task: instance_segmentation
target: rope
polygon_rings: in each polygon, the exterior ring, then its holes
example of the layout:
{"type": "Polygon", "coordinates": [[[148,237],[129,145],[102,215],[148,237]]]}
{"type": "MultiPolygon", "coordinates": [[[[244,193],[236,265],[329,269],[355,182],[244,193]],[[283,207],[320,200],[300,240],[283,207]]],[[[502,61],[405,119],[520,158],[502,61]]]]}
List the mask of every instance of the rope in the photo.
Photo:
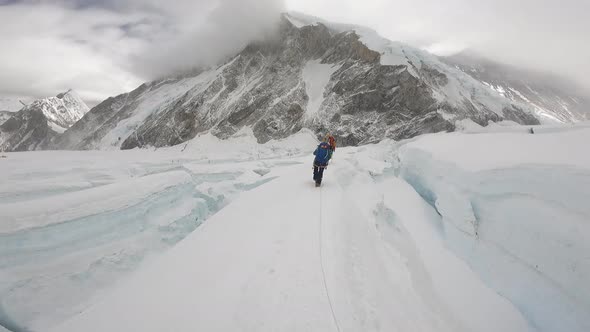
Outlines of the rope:
{"type": "Polygon", "coordinates": [[[323,283],[325,291],[329,304],[333,320],[338,332],[342,331],[341,330],[336,317],[332,302],[327,285],[326,279],[326,275],[323,263],[322,239],[322,190],[320,186],[320,210],[319,217],[320,215],[319,222],[319,245],[320,259],[320,263],[322,274],[323,283]]]}

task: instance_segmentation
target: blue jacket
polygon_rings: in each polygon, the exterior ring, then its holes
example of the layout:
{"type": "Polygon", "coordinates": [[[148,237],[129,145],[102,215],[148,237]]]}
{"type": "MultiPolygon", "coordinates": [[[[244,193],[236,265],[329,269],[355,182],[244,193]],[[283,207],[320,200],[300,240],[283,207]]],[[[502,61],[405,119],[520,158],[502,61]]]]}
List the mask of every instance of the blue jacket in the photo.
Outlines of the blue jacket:
{"type": "Polygon", "coordinates": [[[327,166],[329,161],[330,160],[332,155],[332,151],[330,145],[327,143],[323,142],[318,145],[318,146],[314,152],[315,157],[314,164],[318,165],[319,166],[327,166]]]}

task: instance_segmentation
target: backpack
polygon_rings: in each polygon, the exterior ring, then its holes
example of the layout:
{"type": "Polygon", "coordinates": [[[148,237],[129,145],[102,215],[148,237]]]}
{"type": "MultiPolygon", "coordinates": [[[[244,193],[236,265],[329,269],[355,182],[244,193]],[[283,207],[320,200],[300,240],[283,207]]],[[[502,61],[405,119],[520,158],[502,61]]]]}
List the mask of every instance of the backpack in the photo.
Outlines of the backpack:
{"type": "Polygon", "coordinates": [[[334,150],[335,152],[336,146],[335,138],[334,137],[330,135],[329,138],[329,144],[333,152],[334,150]]]}
{"type": "Polygon", "coordinates": [[[319,163],[326,163],[330,160],[331,154],[330,146],[328,143],[322,142],[318,147],[315,153],[316,156],[315,161],[319,163]]]}

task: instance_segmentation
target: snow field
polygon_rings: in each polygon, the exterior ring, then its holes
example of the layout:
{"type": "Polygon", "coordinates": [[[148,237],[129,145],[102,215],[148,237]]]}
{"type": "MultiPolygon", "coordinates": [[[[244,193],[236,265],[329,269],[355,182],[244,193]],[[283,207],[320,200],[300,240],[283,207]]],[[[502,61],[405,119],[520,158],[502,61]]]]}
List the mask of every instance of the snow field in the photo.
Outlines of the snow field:
{"type": "Polygon", "coordinates": [[[590,162],[585,152],[590,130],[582,126],[575,128],[540,127],[534,136],[512,127],[504,127],[507,132],[460,133],[427,135],[405,142],[384,141],[376,145],[338,149],[320,189],[314,188],[310,164],[317,141],[307,132],[259,146],[248,130],[225,142],[206,134],[184,145],[156,151],[14,153],[3,161],[1,172],[12,175],[0,185],[0,207],[12,207],[11,219],[0,236],[1,309],[0,326],[12,321],[32,330],[71,331],[192,331],[196,330],[301,331],[588,331],[590,294],[585,282],[590,275],[588,261],[590,162]],[[84,201],[69,205],[77,219],[71,220],[60,211],[47,219],[34,208],[21,211],[15,207],[26,201],[62,204],[65,196],[86,192],[104,205],[104,210],[86,216],[82,210],[96,208],[84,201]],[[39,167],[39,159],[52,162],[39,167]]]}

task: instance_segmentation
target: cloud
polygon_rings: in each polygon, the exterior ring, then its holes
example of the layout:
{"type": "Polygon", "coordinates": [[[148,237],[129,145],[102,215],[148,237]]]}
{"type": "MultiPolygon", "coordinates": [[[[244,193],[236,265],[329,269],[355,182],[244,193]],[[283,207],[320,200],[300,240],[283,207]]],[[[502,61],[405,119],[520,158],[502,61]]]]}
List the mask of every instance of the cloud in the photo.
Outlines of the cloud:
{"type": "Polygon", "coordinates": [[[266,38],[274,31],[280,17],[280,13],[285,9],[281,1],[271,0],[226,0],[218,2],[213,6],[205,6],[211,2],[204,3],[202,12],[198,15],[192,16],[190,21],[184,23],[182,29],[174,31],[158,38],[158,42],[151,45],[145,53],[136,57],[134,69],[153,78],[168,74],[172,71],[182,71],[198,66],[206,66],[213,65],[221,59],[238,51],[246,46],[249,42],[266,38]]]}
{"type": "Polygon", "coordinates": [[[192,67],[209,65],[245,46],[249,41],[262,36],[279,17],[279,13],[284,9],[282,0],[181,0],[173,1],[145,0],[52,0],[10,1],[0,0],[0,40],[2,47],[0,54],[0,95],[46,97],[74,87],[89,104],[95,104],[110,96],[131,90],[144,82],[192,67]]]}
{"type": "Polygon", "coordinates": [[[44,97],[53,95],[74,87],[91,105],[109,95],[121,93],[139,85],[141,80],[136,75],[125,70],[125,60],[131,53],[140,49],[141,41],[127,37],[117,26],[139,20],[144,17],[123,15],[100,9],[85,10],[81,11],[71,8],[53,5],[24,3],[9,6],[0,6],[0,40],[2,44],[0,55],[0,92],[5,95],[44,97]]]}
{"type": "Polygon", "coordinates": [[[403,1],[381,0],[287,0],[288,8],[331,20],[364,25],[373,28],[389,39],[405,41],[420,47],[445,55],[468,48],[495,60],[527,68],[551,72],[568,77],[583,85],[590,91],[590,44],[587,39],[590,29],[590,20],[586,19],[590,11],[590,0],[484,0],[480,1],[466,0],[425,0],[403,1]]]}

